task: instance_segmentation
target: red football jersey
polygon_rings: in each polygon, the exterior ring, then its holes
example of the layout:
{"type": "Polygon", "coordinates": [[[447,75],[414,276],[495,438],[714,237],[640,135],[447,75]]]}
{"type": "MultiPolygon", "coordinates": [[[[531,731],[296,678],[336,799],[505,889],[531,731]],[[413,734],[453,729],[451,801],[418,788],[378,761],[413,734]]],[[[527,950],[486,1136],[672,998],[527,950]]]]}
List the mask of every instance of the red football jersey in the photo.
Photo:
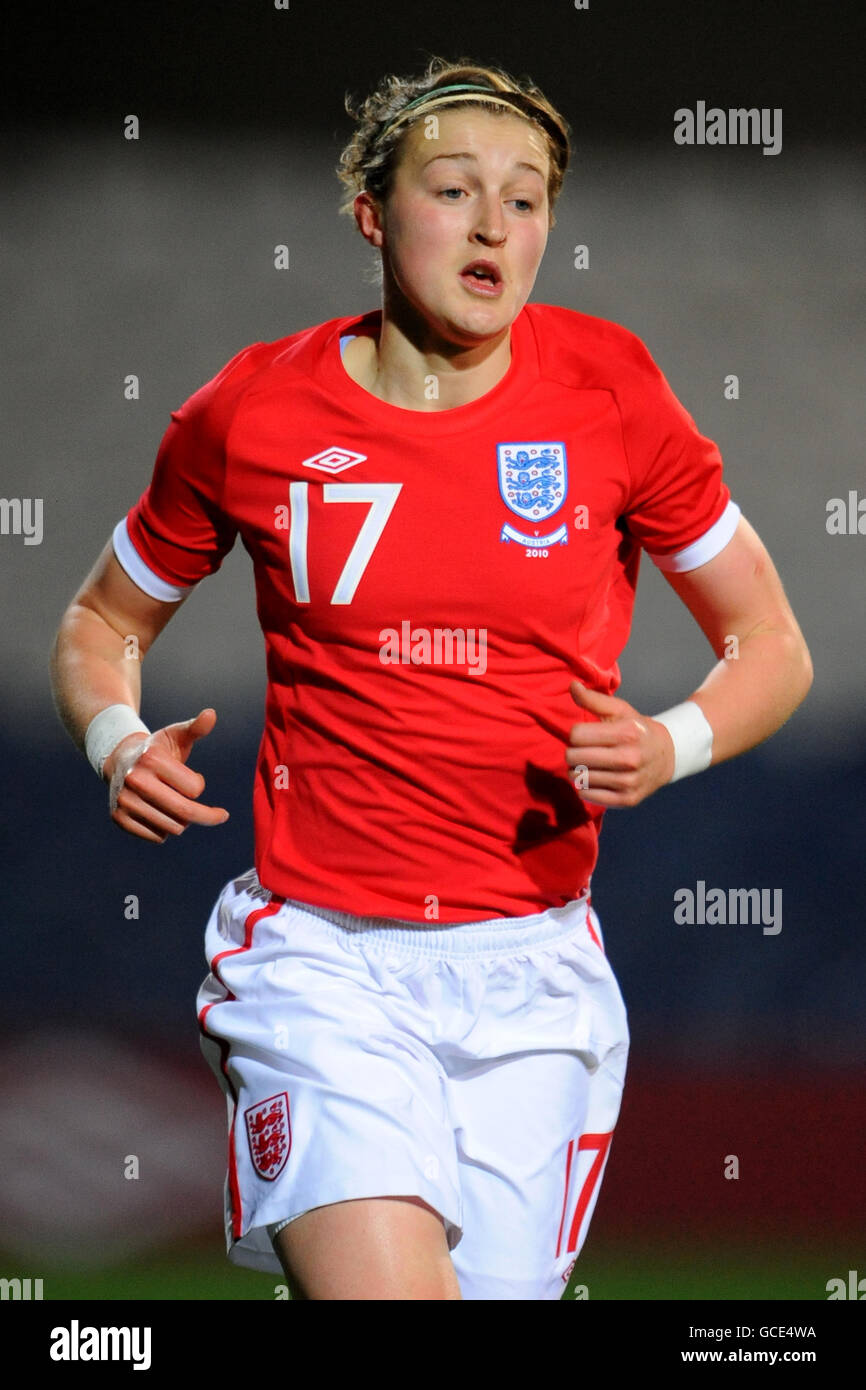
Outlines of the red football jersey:
{"type": "Polygon", "coordinates": [[[720,452],[698,430],[638,338],[618,325],[562,308],[528,303],[512,325],[510,369],[494,388],[474,402],[447,411],[413,411],[386,403],[355,384],[341,363],[341,336],[378,333],[381,311],[345,317],[243,351],[171,416],[149,488],[113,533],[117,558],[137,585],[158,599],[175,600],[218,567],[239,534],[253,562],[268,674],[266,717],[254,788],[255,862],[261,883],[277,896],[359,914],[433,923],[524,915],[563,905],[589,888],[603,810],[581,803],[564,760],[570,726],[584,717],[567,689],[572,677],[609,694],[619,685],[618,658],[628,637],[642,546],[662,568],[687,570],[709,561],[731,539],[740,513],[723,482],[720,452]]]}

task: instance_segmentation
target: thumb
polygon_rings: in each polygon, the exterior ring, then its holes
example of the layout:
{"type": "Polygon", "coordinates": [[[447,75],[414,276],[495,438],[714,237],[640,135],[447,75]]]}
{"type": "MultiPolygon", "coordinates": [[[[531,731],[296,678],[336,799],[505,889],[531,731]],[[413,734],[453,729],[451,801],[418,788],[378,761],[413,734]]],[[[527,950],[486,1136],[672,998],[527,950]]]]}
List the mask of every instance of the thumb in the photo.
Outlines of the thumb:
{"type": "Polygon", "coordinates": [[[216,711],[211,708],[205,708],[195,718],[168,726],[165,731],[170,737],[181,760],[186,762],[194,744],[199,738],[206,736],[212,731],[217,721],[216,711]]]}
{"type": "Polygon", "coordinates": [[[576,680],[572,680],[569,687],[569,691],[576,704],[603,719],[611,719],[621,717],[626,703],[619,698],[590,689],[576,680]]]}

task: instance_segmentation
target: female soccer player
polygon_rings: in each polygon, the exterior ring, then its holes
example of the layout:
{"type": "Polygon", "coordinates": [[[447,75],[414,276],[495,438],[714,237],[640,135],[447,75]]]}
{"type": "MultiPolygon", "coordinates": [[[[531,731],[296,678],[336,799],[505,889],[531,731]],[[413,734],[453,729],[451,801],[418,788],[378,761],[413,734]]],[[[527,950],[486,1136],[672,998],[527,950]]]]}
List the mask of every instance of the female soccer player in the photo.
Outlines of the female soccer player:
{"type": "Polygon", "coordinates": [[[144,654],[194,585],[217,569],[239,533],[253,561],[270,681],[254,794],[256,867],[225,885],[206,929],[210,973],[198,997],[202,1035],[231,1103],[226,1238],[236,1261],[286,1273],[295,1297],[311,1299],[559,1299],[590,1222],[619,1109],[628,1041],[626,1015],[589,894],[603,809],[636,805],[666,783],[749,749],[777,729],[804,698],[812,677],[806,646],[767,551],[730,498],[715,445],[701,435],[639,340],[622,327],[563,308],[529,303],[569,155],[567,125],[535,85],[489,67],[436,60],[416,79],[389,78],[353,113],[358,125],[339,169],[360,234],[381,254],[383,306],[246,348],[171,417],[149,488],[122,522],[63,619],[53,659],[60,716],[109,786],[111,817],[119,827],[150,842],[226,820],[226,810],[202,804],[203,778],[186,765],[196,740],[214,729],[213,709],[151,733],[139,719],[139,666],[125,658],[133,632],[144,654]],[[720,658],[700,688],[654,719],[616,696],[642,547],[660,567],[720,658]]]}

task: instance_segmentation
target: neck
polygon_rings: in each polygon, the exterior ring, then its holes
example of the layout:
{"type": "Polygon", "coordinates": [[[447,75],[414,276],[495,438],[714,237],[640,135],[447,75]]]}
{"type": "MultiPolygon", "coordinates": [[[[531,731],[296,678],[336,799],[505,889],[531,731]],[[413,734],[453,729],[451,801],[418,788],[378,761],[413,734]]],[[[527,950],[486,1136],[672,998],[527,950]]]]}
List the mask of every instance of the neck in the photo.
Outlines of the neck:
{"type": "Polygon", "coordinates": [[[510,325],[494,337],[469,345],[458,344],[439,337],[405,304],[398,308],[386,293],[379,340],[357,338],[348,344],[343,357],[344,368],[359,385],[383,401],[407,409],[430,412],[452,409],[472,402],[489,392],[508,371],[511,359],[510,325]]]}

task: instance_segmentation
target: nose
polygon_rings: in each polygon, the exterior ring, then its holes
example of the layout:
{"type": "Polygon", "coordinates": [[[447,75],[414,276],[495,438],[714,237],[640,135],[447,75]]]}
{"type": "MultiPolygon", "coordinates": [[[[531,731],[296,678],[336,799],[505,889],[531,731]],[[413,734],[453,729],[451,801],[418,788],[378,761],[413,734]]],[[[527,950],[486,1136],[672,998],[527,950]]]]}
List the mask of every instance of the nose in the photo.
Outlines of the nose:
{"type": "Polygon", "coordinates": [[[504,222],[502,206],[499,198],[490,197],[481,201],[478,211],[478,215],[473,233],[473,237],[485,244],[492,245],[499,245],[503,243],[507,234],[504,222]]]}

